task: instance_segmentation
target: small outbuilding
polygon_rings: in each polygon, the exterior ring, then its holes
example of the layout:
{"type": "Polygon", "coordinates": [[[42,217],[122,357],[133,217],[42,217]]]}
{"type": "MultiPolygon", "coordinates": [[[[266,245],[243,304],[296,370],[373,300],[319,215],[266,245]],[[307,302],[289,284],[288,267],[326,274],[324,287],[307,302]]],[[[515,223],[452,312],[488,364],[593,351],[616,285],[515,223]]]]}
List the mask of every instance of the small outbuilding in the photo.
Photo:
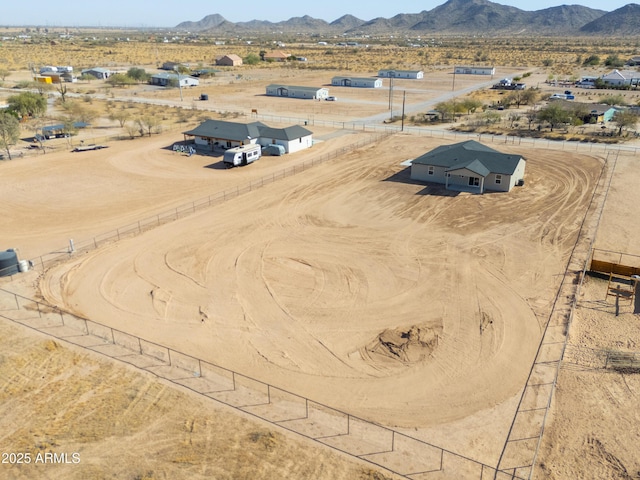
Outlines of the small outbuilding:
{"type": "Polygon", "coordinates": [[[378,76],[385,78],[391,78],[414,79],[420,79],[424,78],[424,72],[420,70],[403,70],[387,69],[379,70],[378,76]]]}
{"type": "Polygon", "coordinates": [[[320,87],[293,86],[289,86],[277,84],[271,84],[266,87],[266,95],[292,98],[309,99],[324,99],[328,97],[329,93],[328,89],[320,87]]]}
{"type": "Polygon", "coordinates": [[[235,54],[229,54],[216,58],[215,64],[221,66],[242,66],[243,62],[242,58],[235,54]]]}
{"type": "Polygon", "coordinates": [[[336,76],[332,78],[332,86],[358,87],[365,88],[378,88],[382,87],[382,79],[373,77],[356,77],[336,76]]]}
{"type": "Polygon", "coordinates": [[[526,161],[522,156],[502,153],[473,140],[460,143],[441,146],[411,161],[411,178],[415,180],[444,184],[448,190],[465,191],[482,194],[486,190],[507,192],[517,185],[523,185],[526,161]]]}

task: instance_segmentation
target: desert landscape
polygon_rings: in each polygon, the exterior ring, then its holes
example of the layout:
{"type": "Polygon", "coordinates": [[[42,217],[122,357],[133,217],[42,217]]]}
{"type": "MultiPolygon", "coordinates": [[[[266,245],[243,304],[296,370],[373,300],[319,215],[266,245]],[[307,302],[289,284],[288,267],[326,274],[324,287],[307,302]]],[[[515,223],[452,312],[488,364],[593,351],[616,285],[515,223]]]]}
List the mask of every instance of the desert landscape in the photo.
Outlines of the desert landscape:
{"type": "MultiPolygon", "coordinates": [[[[636,452],[640,381],[636,372],[617,372],[585,360],[609,351],[638,352],[640,324],[632,301],[617,305],[607,294],[607,279],[571,270],[573,262],[588,262],[575,247],[582,238],[593,238],[589,247],[638,256],[636,139],[617,146],[567,142],[522,142],[512,137],[454,133],[444,124],[400,130],[398,121],[383,123],[389,114],[389,90],[328,87],[340,98],[335,103],[265,97],[265,85],[275,82],[310,86],[329,81],[337,70],[324,66],[314,70],[270,66],[215,76],[190,90],[182,102],[175,89],[98,87],[96,82],[74,85],[72,93],[95,109],[94,126],[71,138],[50,141],[44,152],[23,141],[14,160],[0,162],[0,197],[3,207],[2,249],[14,248],[34,265],[31,271],[0,279],[0,413],[0,452],[28,454],[29,462],[2,461],[0,478],[253,478],[380,479],[527,478],[640,478],[640,465],[636,452]],[[411,180],[407,162],[437,147],[471,138],[526,159],[525,185],[506,193],[471,194],[411,180]],[[313,131],[313,148],[281,157],[266,156],[245,168],[225,169],[220,155],[184,155],[171,148],[206,117],[241,122],[260,121],[280,127],[298,123],[313,131]],[[509,466],[505,454],[531,373],[563,286],[574,284],[578,291],[564,355],[553,389],[538,402],[551,402],[525,463],[509,466]],[[233,393],[209,393],[201,387],[219,374],[205,375],[202,364],[227,372],[252,381],[238,400],[233,393]],[[112,116],[118,110],[162,118],[162,128],[152,135],[130,135],[112,116]],[[165,354],[123,353],[112,332],[167,348],[170,366],[140,363],[165,354]],[[276,413],[251,402],[265,385],[276,413]],[[317,414],[312,423],[298,426],[300,401],[317,414]],[[34,461],[44,453],[69,454],[54,466],[34,461]],[[71,152],[73,146],[103,142],[102,150],[71,152]],[[203,93],[210,93],[210,103],[194,101],[203,93]],[[58,311],[63,325],[50,323],[58,311]],[[70,239],[78,247],[69,254],[70,239]]],[[[405,90],[408,110],[417,116],[449,96],[489,95],[490,79],[470,75],[453,77],[441,62],[427,70],[423,81],[397,80],[396,109],[405,90]]],[[[519,62],[517,55],[497,70],[500,78],[531,72],[527,81],[551,94],[563,88],[548,82],[548,70],[519,62]]],[[[125,71],[134,53],[114,50],[113,56],[125,71]]],[[[20,49],[12,46],[2,53],[20,65],[20,49]]],[[[27,70],[16,70],[7,78],[13,83],[30,77],[27,70]]],[[[51,119],[63,111],[51,90],[51,119]]],[[[140,59],[151,66],[153,47],[147,44],[140,59]]],[[[3,88],[0,98],[10,97],[13,89],[3,88]]],[[[34,127],[23,126],[26,140],[34,127]]]]}

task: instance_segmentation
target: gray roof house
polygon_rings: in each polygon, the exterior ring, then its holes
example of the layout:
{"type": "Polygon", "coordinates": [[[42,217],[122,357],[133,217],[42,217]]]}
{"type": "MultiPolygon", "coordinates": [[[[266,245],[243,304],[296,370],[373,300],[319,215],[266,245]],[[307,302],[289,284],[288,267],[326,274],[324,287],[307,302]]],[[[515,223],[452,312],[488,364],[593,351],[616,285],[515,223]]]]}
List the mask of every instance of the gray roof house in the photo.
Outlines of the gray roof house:
{"type": "Polygon", "coordinates": [[[515,186],[523,184],[526,161],[522,156],[502,153],[473,140],[460,143],[441,146],[411,161],[411,178],[417,180],[444,184],[448,190],[466,191],[483,194],[485,190],[508,192],[515,186]]]}
{"type": "Polygon", "coordinates": [[[199,79],[188,75],[180,75],[176,73],[161,72],[163,73],[158,73],[151,76],[149,83],[153,85],[168,86],[172,84],[173,81],[177,87],[179,81],[179,86],[183,87],[190,86],[195,86],[199,85],[199,79]]]}
{"type": "Polygon", "coordinates": [[[93,67],[95,68],[86,69],[81,71],[81,75],[88,74],[93,76],[97,78],[98,79],[106,79],[114,73],[108,69],[99,67],[93,67]]]}
{"type": "Polygon", "coordinates": [[[267,126],[260,122],[254,122],[247,124],[217,120],[207,120],[191,131],[183,132],[183,135],[195,137],[195,144],[200,147],[209,146],[210,150],[221,149],[225,149],[251,143],[257,143],[260,136],[259,126],[267,126]]]}
{"type": "Polygon", "coordinates": [[[259,142],[263,147],[272,144],[282,145],[285,149],[285,153],[291,153],[308,148],[312,147],[312,132],[302,126],[296,125],[280,129],[263,126],[259,127],[260,137],[259,142]]]}
{"type": "Polygon", "coordinates": [[[300,126],[296,125],[282,129],[269,127],[261,122],[254,122],[246,124],[219,120],[207,120],[193,130],[183,132],[186,141],[187,136],[194,137],[194,142],[197,147],[205,148],[212,151],[226,149],[246,144],[255,143],[265,146],[272,144],[283,145],[286,153],[292,153],[312,146],[312,132],[300,126]]]}

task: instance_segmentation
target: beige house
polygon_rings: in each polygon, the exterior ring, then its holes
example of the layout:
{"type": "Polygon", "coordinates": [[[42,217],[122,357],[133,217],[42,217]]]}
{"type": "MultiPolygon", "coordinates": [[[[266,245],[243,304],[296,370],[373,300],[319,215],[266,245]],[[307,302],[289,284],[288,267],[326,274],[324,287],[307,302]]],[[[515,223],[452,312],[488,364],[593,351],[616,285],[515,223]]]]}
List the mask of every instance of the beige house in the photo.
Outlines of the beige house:
{"type": "Polygon", "coordinates": [[[235,54],[230,54],[222,56],[216,59],[215,64],[221,66],[239,66],[243,64],[242,58],[235,54]]]}
{"type": "Polygon", "coordinates": [[[291,55],[282,51],[271,51],[273,52],[269,52],[264,55],[264,60],[267,61],[276,61],[283,62],[287,60],[290,56],[291,55]]]}

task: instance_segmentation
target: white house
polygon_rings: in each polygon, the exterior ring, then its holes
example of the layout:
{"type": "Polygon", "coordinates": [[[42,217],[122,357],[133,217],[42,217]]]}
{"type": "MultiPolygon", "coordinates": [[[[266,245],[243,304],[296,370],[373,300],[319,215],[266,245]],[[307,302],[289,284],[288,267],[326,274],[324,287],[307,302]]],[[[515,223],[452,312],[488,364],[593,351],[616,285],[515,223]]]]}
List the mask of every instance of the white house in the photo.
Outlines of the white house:
{"type": "Polygon", "coordinates": [[[109,70],[104,68],[98,67],[94,67],[94,68],[82,70],[80,75],[83,75],[88,74],[93,76],[98,79],[106,79],[114,73],[109,70]]]}
{"type": "Polygon", "coordinates": [[[640,72],[626,70],[622,71],[617,70],[613,70],[613,71],[601,77],[605,85],[618,87],[621,86],[638,85],[640,82],[640,72]]]}
{"type": "Polygon", "coordinates": [[[313,146],[312,132],[300,126],[296,125],[284,128],[272,128],[261,122],[254,122],[246,124],[219,120],[207,120],[191,131],[182,132],[186,141],[188,137],[192,137],[195,145],[208,151],[222,150],[248,144],[259,144],[263,147],[272,144],[282,145],[287,153],[293,153],[313,146]]]}
{"type": "Polygon", "coordinates": [[[259,127],[260,136],[258,143],[264,147],[273,144],[282,145],[285,149],[285,153],[294,153],[312,146],[312,132],[301,126],[296,125],[280,129],[263,126],[259,127]]]}
{"type": "Polygon", "coordinates": [[[275,96],[306,99],[326,99],[329,95],[328,89],[324,88],[299,86],[288,86],[277,84],[271,84],[266,87],[266,95],[271,96],[275,96]]]}
{"type": "Polygon", "coordinates": [[[424,72],[420,70],[416,71],[412,70],[401,70],[387,69],[379,70],[378,76],[386,78],[395,78],[416,79],[420,79],[424,78],[424,72]]]}
{"type": "Polygon", "coordinates": [[[495,75],[495,67],[483,66],[454,66],[454,73],[457,74],[485,75],[495,75]]]}
{"type": "Polygon", "coordinates": [[[482,193],[486,190],[508,192],[516,185],[524,184],[525,159],[519,155],[504,154],[473,140],[460,143],[441,146],[411,161],[411,178],[417,180],[444,184],[448,190],[468,191],[476,193],[482,193]]]}
{"type": "Polygon", "coordinates": [[[366,88],[378,88],[382,87],[382,79],[373,77],[354,77],[336,76],[332,78],[332,85],[335,86],[359,87],[366,88]]]}
{"type": "Polygon", "coordinates": [[[150,81],[151,85],[168,86],[174,84],[181,87],[195,86],[199,85],[199,79],[188,75],[179,75],[175,73],[158,73],[151,76],[150,81]]]}

